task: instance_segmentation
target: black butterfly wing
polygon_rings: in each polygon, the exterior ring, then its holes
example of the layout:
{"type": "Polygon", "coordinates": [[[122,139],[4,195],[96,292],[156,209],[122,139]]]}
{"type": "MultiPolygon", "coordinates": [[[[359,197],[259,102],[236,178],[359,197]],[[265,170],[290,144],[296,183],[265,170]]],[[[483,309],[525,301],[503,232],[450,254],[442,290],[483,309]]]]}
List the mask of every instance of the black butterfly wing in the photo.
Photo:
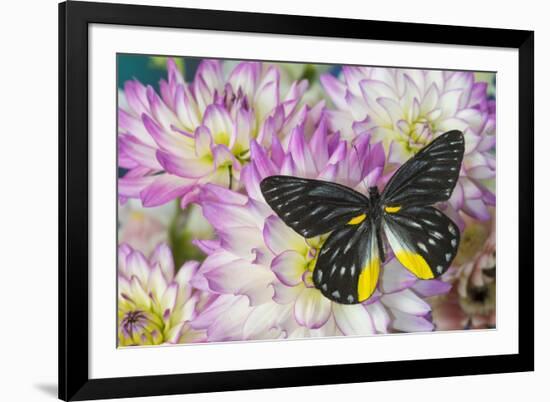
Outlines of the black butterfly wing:
{"type": "Polygon", "coordinates": [[[290,176],[271,176],[264,179],[260,185],[263,196],[269,205],[286,224],[304,237],[309,238],[330,232],[349,223],[355,226],[365,220],[368,206],[368,198],[350,188],[334,183],[319,180],[298,178],[290,176]]]}
{"type": "Polygon", "coordinates": [[[464,153],[464,137],[460,131],[454,130],[442,134],[421,150],[397,170],[385,187],[381,195],[381,200],[384,205],[391,207],[403,206],[430,205],[439,202],[448,200],[457,182],[464,153]]]}
{"type": "Polygon", "coordinates": [[[420,279],[430,279],[438,277],[446,271],[456,255],[460,239],[460,230],[454,222],[434,207],[418,206],[402,207],[399,211],[392,213],[384,213],[382,224],[386,237],[397,259],[410,271],[420,279]]]}
{"type": "Polygon", "coordinates": [[[374,226],[369,218],[358,225],[347,225],[333,231],[322,246],[317,257],[313,274],[313,280],[315,287],[321,291],[323,295],[333,301],[344,304],[356,304],[367,300],[375,290],[378,281],[380,266],[380,260],[378,250],[377,238],[374,231],[374,226]]]}

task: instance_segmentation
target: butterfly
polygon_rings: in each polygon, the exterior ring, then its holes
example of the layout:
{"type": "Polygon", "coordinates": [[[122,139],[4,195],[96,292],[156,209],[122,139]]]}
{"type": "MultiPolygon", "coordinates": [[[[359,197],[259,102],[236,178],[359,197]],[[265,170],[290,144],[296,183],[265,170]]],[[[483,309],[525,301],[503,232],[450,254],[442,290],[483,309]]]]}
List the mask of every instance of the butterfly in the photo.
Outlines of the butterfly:
{"type": "Polygon", "coordinates": [[[464,137],[460,131],[453,130],[439,136],[419,151],[394,173],[380,194],[377,186],[369,187],[367,196],[346,186],[331,182],[287,176],[269,176],[262,180],[260,187],[265,200],[284,223],[305,238],[329,234],[314,258],[313,284],[328,299],[341,304],[355,304],[364,302],[373,294],[377,286],[381,263],[385,261],[388,244],[398,261],[419,279],[431,279],[439,277],[447,270],[456,255],[460,240],[460,233],[456,223],[432,205],[449,199],[458,179],[464,152],[464,137]]]}

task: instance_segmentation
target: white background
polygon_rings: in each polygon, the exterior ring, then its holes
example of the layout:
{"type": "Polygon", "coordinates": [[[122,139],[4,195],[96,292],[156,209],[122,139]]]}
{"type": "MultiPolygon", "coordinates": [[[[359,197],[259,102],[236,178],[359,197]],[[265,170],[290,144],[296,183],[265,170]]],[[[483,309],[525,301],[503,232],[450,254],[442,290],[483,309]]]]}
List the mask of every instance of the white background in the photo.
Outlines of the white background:
{"type": "MultiPolygon", "coordinates": [[[[55,399],[57,368],[57,54],[57,7],[55,1],[36,0],[3,5],[1,31],[2,124],[0,132],[3,140],[1,148],[2,188],[0,202],[2,221],[1,273],[3,316],[0,334],[0,385],[1,399],[8,401],[22,400],[29,401],[51,400],[55,399]]],[[[280,0],[268,2],[199,0],[182,2],[166,1],[148,3],[197,7],[406,21],[528,29],[536,30],[536,84],[538,89],[536,103],[537,158],[536,167],[542,174],[537,175],[537,205],[549,195],[546,189],[543,163],[549,140],[543,126],[548,104],[542,89],[549,89],[550,59],[547,50],[550,44],[550,34],[543,2],[524,1],[507,4],[503,1],[484,2],[464,0],[457,4],[443,6],[439,1],[358,2],[343,0],[320,3],[280,0]]],[[[537,343],[536,373],[531,373],[299,388],[291,389],[164,397],[153,400],[219,401],[277,401],[281,399],[344,400],[359,398],[373,399],[438,401],[443,398],[447,401],[480,400],[484,398],[508,400],[518,398],[544,399],[535,395],[546,393],[545,381],[550,375],[549,342],[537,343]]],[[[542,252],[536,255],[537,339],[544,339],[550,330],[546,284],[550,283],[550,274],[542,252]]],[[[537,217],[537,250],[545,250],[543,229],[548,222],[548,215],[537,217]]]]}

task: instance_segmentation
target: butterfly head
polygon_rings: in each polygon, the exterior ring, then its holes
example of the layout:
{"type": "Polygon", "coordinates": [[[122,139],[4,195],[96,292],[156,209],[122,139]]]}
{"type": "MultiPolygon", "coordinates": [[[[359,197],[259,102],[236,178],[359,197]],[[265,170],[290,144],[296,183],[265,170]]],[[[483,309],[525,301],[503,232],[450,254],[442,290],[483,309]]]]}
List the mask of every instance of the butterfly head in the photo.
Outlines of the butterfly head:
{"type": "Polygon", "coordinates": [[[372,186],[368,188],[369,194],[369,198],[379,198],[379,191],[377,186],[372,186]]]}
{"type": "Polygon", "coordinates": [[[368,190],[371,207],[378,204],[378,202],[380,198],[380,194],[377,186],[370,186],[368,190]]]}

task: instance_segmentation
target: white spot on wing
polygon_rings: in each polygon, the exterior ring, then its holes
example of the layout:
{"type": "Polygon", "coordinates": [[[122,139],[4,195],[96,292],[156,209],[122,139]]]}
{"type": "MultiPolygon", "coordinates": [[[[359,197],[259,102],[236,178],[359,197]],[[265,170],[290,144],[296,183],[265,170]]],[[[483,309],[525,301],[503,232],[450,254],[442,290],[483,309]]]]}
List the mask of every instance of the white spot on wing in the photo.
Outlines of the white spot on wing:
{"type": "Polygon", "coordinates": [[[436,241],[434,239],[430,238],[428,238],[428,242],[430,245],[434,245],[434,246],[436,245],[436,241]]]}
{"type": "Polygon", "coordinates": [[[457,243],[457,241],[454,237],[451,241],[451,245],[454,247],[456,247],[457,243]]]}
{"type": "Polygon", "coordinates": [[[334,290],[336,291],[332,292],[332,296],[337,299],[338,299],[340,298],[340,294],[338,290],[334,290]]]}
{"type": "Polygon", "coordinates": [[[340,271],[340,275],[343,276],[344,276],[346,271],[346,267],[342,266],[344,267],[341,267],[340,271]]]}
{"type": "Polygon", "coordinates": [[[316,272],[316,277],[318,282],[321,282],[322,281],[323,273],[320,269],[317,269],[316,272]]]}
{"type": "Polygon", "coordinates": [[[449,223],[448,230],[453,236],[456,236],[456,231],[453,225],[449,223]]]}
{"type": "Polygon", "coordinates": [[[424,243],[420,242],[417,242],[417,246],[423,251],[426,253],[428,252],[428,251],[424,243]]]}
{"type": "Polygon", "coordinates": [[[351,294],[347,296],[347,300],[349,303],[353,303],[354,301],[354,299],[353,294],[352,296],[351,294]]]}
{"type": "Polygon", "coordinates": [[[452,255],[451,253],[446,253],[445,256],[446,261],[449,262],[450,262],[452,255]]]}
{"type": "Polygon", "coordinates": [[[444,237],[440,232],[434,231],[430,231],[429,234],[436,238],[440,240],[444,238],[444,237]]]}
{"type": "Polygon", "coordinates": [[[436,269],[437,273],[441,274],[443,271],[443,266],[439,265],[436,267],[436,269]]]}
{"type": "Polygon", "coordinates": [[[415,221],[410,220],[410,221],[407,222],[408,225],[415,228],[420,229],[422,229],[422,225],[421,225],[415,221]]]}

